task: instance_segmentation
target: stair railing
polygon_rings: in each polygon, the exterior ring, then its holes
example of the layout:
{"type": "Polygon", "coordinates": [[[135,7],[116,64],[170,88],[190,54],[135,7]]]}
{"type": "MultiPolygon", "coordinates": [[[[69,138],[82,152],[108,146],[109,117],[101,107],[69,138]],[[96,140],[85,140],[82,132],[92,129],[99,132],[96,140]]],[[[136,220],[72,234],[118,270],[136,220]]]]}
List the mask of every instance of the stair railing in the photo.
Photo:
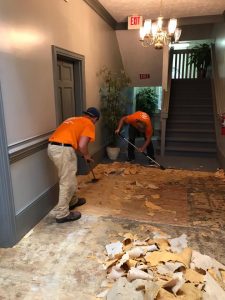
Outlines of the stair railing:
{"type": "Polygon", "coordinates": [[[166,124],[168,116],[169,104],[170,96],[171,84],[172,66],[173,54],[173,50],[170,50],[169,56],[168,69],[168,74],[167,87],[164,89],[163,89],[161,115],[161,139],[160,152],[161,156],[164,156],[165,152],[165,140],[166,128],[166,124]]]}
{"type": "Polygon", "coordinates": [[[216,53],[215,46],[213,43],[211,46],[211,52],[212,72],[211,81],[212,85],[213,103],[214,113],[214,117],[216,137],[217,147],[219,156],[220,158],[220,153],[224,153],[224,143],[221,138],[221,117],[224,112],[223,109],[224,105],[223,107],[224,96],[223,89],[221,85],[221,80],[219,77],[218,68],[218,64],[216,60],[216,53]]]}
{"type": "Polygon", "coordinates": [[[172,79],[197,79],[198,77],[197,67],[192,63],[190,63],[190,60],[191,56],[194,52],[194,50],[192,49],[184,49],[182,50],[172,50],[173,55],[172,70],[172,79]]]}

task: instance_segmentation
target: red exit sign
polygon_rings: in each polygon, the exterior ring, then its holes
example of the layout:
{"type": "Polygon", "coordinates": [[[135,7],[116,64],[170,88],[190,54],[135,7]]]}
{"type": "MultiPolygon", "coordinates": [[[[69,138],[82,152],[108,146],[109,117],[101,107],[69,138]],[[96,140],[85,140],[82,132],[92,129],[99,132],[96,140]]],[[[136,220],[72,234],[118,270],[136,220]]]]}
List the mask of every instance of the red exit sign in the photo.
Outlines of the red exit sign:
{"type": "Polygon", "coordinates": [[[140,79],[149,79],[150,78],[150,74],[139,74],[140,79]]]}
{"type": "Polygon", "coordinates": [[[143,22],[143,18],[142,16],[134,15],[133,16],[129,16],[128,19],[128,29],[138,29],[142,26],[143,22]]]}

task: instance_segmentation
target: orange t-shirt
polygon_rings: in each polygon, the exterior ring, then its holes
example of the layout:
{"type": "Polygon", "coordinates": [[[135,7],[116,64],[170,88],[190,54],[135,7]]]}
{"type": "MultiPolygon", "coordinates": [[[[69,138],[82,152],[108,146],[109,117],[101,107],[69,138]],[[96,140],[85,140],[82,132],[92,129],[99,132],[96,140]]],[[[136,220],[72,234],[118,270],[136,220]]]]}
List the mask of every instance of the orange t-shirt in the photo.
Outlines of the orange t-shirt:
{"type": "Polygon", "coordinates": [[[49,140],[51,142],[55,142],[71,144],[72,145],[74,149],[78,149],[78,144],[81,136],[86,136],[90,138],[92,143],[95,139],[95,126],[91,120],[89,118],[85,117],[73,117],[65,120],[55,131],[50,137],[49,140]]]}
{"type": "Polygon", "coordinates": [[[129,115],[124,119],[125,123],[129,124],[137,128],[137,124],[136,121],[139,120],[145,123],[146,125],[145,136],[148,137],[150,136],[151,138],[153,131],[151,121],[151,120],[148,114],[144,112],[140,111],[138,111],[134,113],[130,115],[129,115]]]}

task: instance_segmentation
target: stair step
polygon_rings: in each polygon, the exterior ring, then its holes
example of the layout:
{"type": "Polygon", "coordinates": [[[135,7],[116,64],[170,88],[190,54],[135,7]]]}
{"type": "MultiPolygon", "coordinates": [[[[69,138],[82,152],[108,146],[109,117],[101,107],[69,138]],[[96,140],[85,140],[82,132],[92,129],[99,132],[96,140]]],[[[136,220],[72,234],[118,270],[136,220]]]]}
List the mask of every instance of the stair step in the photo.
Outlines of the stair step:
{"type": "Polygon", "coordinates": [[[215,138],[200,138],[202,137],[197,138],[193,138],[179,137],[178,138],[174,137],[166,137],[166,142],[168,141],[188,143],[214,143],[216,142],[215,138]]]}
{"type": "Polygon", "coordinates": [[[166,130],[169,132],[173,132],[188,133],[213,133],[215,132],[214,129],[210,128],[211,129],[202,128],[204,129],[189,128],[191,129],[187,128],[183,128],[185,129],[179,128],[171,128],[166,130]]]}
{"type": "Polygon", "coordinates": [[[213,124],[213,115],[211,114],[203,115],[205,114],[196,114],[192,115],[188,114],[169,114],[168,120],[167,121],[168,123],[176,121],[180,121],[178,120],[185,122],[193,121],[197,122],[204,121],[211,121],[213,124]]]}
{"type": "Polygon", "coordinates": [[[206,153],[205,148],[201,149],[202,148],[194,149],[196,148],[192,149],[184,147],[167,147],[166,149],[165,147],[165,152],[167,155],[182,156],[192,156],[209,157],[215,157],[216,153],[216,151],[212,150],[209,151],[208,148],[206,153]]]}
{"type": "Polygon", "coordinates": [[[211,138],[209,139],[214,139],[215,133],[213,132],[197,132],[179,131],[171,131],[167,130],[166,133],[166,137],[171,138],[177,139],[181,138],[190,139],[206,139],[211,138]]]}
{"type": "Polygon", "coordinates": [[[176,95],[173,93],[171,93],[170,103],[173,104],[182,104],[186,105],[190,104],[191,105],[195,105],[197,102],[200,105],[210,105],[212,103],[212,99],[211,96],[205,97],[196,97],[196,93],[195,96],[184,94],[180,95],[176,95]]]}
{"type": "Polygon", "coordinates": [[[169,108],[169,114],[174,113],[174,114],[179,113],[179,114],[183,113],[190,114],[213,114],[213,110],[212,106],[208,105],[195,107],[194,105],[179,105],[181,106],[175,105],[171,105],[169,108]]]}
{"type": "Polygon", "coordinates": [[[165,149],[167,151],[174,151],[189,152],[210,153],[216,153],[216,148],[207,148],[207,149],[203,147],[191,147],[177,146],[173,146],[169,145],[171,146],[166,146],[165,149]]]}

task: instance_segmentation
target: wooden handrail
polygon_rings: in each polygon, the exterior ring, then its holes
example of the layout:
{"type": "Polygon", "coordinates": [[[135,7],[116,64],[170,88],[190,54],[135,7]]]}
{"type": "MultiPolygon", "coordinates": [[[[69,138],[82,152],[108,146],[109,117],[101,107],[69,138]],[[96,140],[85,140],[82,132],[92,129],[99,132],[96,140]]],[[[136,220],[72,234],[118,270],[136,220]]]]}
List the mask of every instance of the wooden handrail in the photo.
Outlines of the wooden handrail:
{"type": "Polygon", "coordinates": [[[163,90],[162,108],[161,113],[161,144],[160,148],[161,150],[161,156],[164,156],[165,152],[165,142],[166,126],[166,122],[168,117],[169,103],[170,98],[171,82],[172,78],[171,77],[172,71],[171,73],[173,57],[173,52],[171,49],[169,55],[168,71],[168,75],[167,90],[163,90]]]}

